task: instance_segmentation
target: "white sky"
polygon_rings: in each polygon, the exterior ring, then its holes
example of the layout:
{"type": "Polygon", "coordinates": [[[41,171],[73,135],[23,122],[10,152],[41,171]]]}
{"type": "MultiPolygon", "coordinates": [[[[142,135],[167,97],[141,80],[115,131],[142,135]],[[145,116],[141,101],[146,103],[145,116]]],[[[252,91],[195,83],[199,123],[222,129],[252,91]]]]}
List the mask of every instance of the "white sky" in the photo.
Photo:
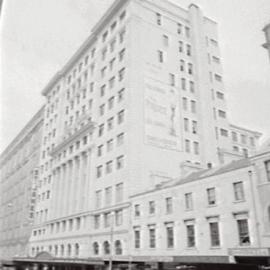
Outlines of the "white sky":
{"type": "MultiPolygon", "coordinates": [[[[41,91],[51,78],[65,63],[88,36],[93,26],[114,0],[4,0],[1,18],[1,90],[0,153],[4,149],[38,110],[44,102],[41,91]]],[[[229,118],[232,123],[263,132],[265,138],[270,136],[270,62],[266,50],[260,46],[266,41],[262,30],[263,26],[270,21],[270,0],[170,0],[186,9],[191,2],[201,6],[204,15],[218,22],[219,28],[219,38],[223,63],[225,87],[227,93],[229,118]]]]}

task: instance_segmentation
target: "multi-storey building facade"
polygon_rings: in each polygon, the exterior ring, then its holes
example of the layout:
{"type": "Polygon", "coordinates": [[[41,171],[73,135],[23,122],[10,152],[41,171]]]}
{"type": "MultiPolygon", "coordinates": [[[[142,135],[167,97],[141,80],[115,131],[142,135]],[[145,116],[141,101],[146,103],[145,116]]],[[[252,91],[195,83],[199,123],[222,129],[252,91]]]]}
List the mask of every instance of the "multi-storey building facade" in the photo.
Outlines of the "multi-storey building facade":
{"type": "Polygon", "coordinates": [[[252,158],[236,161],[221,167],[193,173],[183,179],[172,180],[160,185],[154,189],[146,191],[131,197],[132,204],[131,208],[132,223],[131,230],[133,230],[131,237],[132,241],[132,254],[146,259],[156,257],[156,262],[160,260],[183,262],[231,262],[236,261],[270,265],[270,192],[270,153],[268,148],[252,158]]]}
{"type": "Polygon", "coordinates": [[[37,113],[28,123],[18,135],[10,144],[2,154],[0,158],[1,177],[0,186],[0,259],[5,260],[9,260],[15,256],[26,256],[28,251],[28,243],[31,233],[31,228],[34,218],[34,210],[36,195],[36,183],[38,176],[39,157],[41,144],[41,137],[43,122],[43,107],[37,113]]]}
{"type": "MultiPolygon", "coordinates": [[[[40,171],[35,212],[35,221],[30,242],[29,255],[35,256],[43,250],[57,257],[77,257],[81,258],[101,256],[108,260],[112,254],[121,257],[131,255],[130,236],[129,197],[170,179],[183,175],[190,171],[228,162],[238,157],[233,151],[230,126],[226,111],[226,93],[223,83],[216,22],[204,17],[198,6],[192,5],[186,10],[166,1],[132,0],[128,1],[115,1],[93,30],[92,34],[61,71],[57,73],[42,92],[46,99],[40,163],[40,171]],[[113,239],[111,232],[113,223],[113,239]]],[[[253,133],[255,141],[257,135],[253,133]]]]}

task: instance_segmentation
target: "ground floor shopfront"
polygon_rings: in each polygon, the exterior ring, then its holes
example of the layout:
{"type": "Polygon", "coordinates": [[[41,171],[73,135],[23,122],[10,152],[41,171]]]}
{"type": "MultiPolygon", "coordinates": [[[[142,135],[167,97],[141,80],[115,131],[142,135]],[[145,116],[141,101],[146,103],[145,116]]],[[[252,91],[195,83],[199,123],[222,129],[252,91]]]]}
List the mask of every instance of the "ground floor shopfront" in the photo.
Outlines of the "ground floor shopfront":
{"type": "Polygon", "coordinates": [[[253,270],[270,269],[270,256],[257,251],[257,256],[230,256],[129,256],[102,258],[90,258],[86,259],[72,258],[56,258],[46,252],[42,252],[33,258],[14,258],[11,264],[11,261],[3,267],[3,269],[34,270],[179,270],[183,269],[204,270],[245,270],[253,270]],[[235,263],[230,262],[234,259],[235,263]]]}

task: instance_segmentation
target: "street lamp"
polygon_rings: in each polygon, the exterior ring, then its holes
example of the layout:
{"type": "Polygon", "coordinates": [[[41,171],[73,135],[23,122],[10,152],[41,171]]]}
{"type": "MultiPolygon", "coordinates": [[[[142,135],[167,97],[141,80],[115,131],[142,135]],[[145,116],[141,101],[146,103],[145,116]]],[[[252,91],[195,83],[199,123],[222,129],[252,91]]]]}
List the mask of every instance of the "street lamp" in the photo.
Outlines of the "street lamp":
{"type": "Polygon", "coordinates": [[[109,270],[112,270],[113,253],[113,242],[114,226],[114,212],[112,211],[110,215],[110,222],[111,220],[110,224],[111,228],[110,229],[110,240],[111,246],[110,253],[109,266],[109,270]]]}

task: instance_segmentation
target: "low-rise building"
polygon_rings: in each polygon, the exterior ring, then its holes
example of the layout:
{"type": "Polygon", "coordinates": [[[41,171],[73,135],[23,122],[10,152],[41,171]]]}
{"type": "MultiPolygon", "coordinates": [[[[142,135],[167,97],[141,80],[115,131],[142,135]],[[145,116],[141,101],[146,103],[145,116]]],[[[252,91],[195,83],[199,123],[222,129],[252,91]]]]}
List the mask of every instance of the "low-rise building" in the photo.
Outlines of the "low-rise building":
{"type": "Polygon", "coordinates": [[[34,216],[34,208],[36,196],[36,182],[38,178],[38,166],[41,143],[41,137],[43,122],[43,108],[41,108],[28,123],[18,135],[10,144],[2,154],[0,158],[0,168],[1,172],[0,189],[0,260],[9,260],[15,256],[25,256],[27,253],[28,242],[31,234],[31,228],[34,216]]]}
{"type": "Polygon", "coordinates": [[[224,166],[193,173],[182,179],[168,181],[156,186],[156,188],[131,197],[131,208],[132,232],[130,237],[131,241],[131,253],[135,256],[140,256],[144,259],[165,256],[180,262],[252,262],[269,264],[270,244],[270,151],[266,149],[252,158],[236,161],[224,166]]]}

